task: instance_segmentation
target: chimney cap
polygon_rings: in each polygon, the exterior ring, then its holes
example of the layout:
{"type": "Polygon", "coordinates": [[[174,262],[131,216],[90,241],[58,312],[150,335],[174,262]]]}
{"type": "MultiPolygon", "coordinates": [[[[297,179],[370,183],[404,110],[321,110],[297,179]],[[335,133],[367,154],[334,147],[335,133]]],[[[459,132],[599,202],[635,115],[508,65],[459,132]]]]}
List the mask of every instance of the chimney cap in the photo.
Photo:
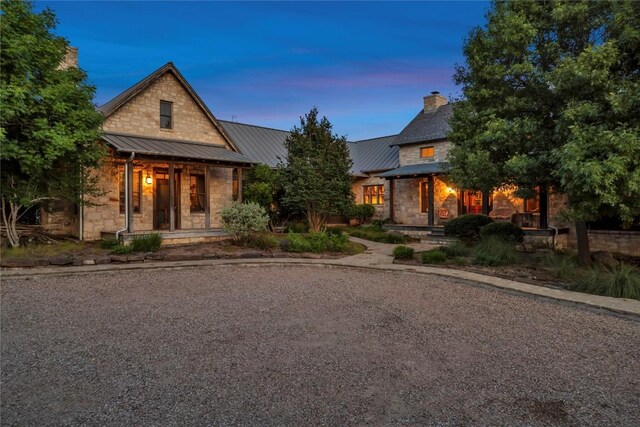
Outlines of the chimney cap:
{"type": "Polygon", "coordinates": [[[431,94],[433,95],[437,95],[441,93],[438,91],[432,91],[431,94]]]}

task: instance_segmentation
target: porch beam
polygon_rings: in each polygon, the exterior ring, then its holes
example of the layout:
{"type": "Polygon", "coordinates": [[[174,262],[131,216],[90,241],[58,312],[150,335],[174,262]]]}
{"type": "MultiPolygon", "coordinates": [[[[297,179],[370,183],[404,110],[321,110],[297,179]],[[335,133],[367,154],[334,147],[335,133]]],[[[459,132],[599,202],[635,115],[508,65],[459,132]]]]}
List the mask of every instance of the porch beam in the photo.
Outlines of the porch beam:
{"type": "Polygon", "coordinates": [[[169,222],[170,220],[169,228],[170,232],[175,230],[175,214],[176,216],[175,209],[175,173],[174,162],[169,162],[169,222]]]}
{"type": "Polygon", "coordinates": [[[243,199],[243,168],[239,167],[237,170],[238,191],[238,200],[237,198],[238,203],[242,203],[243,199]]]}
{"type": "Polygon", "coordinates": [[[489,202],[490,192],[488,191],[483,191],[482,194],[482,214],[487,215],[489,214],[489,202]]]}
{"type": "Polygon", "coordinates": [[[539,226],[540,229],[546,229],[548,226],[548,191],[547,187],[540,186],[539,195],[540,202],[540,206],[539,213],[540,213],[539,226]]]}
{"type": "Polygon", "coordinates": [[[434,211],[435,207],[434,198],[434,179],[433,175],[429,175],[427,179],[428,185],[428,225],[431,226],[435,225],[435,218],[434,211]]]}
{"type": "Polygon", "coordinates": [[[204,223],[206,229],[210,229],[211,225],[210,216],[210,166],[206,165],[205,168],[204,180],[205,182],[205,207],[204,205],[205,213],[205,225],[204,223]]]}
{"type": "Polygon", "coordinates": [[[127,201],[126,205],[127,209],[127,232],[131,234],[134,230],[133,219],[133,177],[134,171],[133,162],[129,160],[126,164],[126,172],[125,176],[126,184],[125,183],[127,201]]]}

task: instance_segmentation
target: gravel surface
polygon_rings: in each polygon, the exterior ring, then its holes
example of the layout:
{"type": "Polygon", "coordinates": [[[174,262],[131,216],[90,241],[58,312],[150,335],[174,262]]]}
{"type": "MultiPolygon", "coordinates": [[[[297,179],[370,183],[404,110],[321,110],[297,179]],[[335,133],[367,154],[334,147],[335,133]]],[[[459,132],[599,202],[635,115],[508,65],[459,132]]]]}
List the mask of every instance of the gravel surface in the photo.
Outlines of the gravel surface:
{"type": "Polygon", "coordinates": [[[453,280],[408,273],[385,273],[321,266],[228,266],[173,270],[139,271],[2,280],[1,309],[1,420],[3,425],[101,424],[144,425],[258,424],[263,425],[409,424],[448,425],[640,425],[640,323],[553,302],[457,283],[453,280]]]}

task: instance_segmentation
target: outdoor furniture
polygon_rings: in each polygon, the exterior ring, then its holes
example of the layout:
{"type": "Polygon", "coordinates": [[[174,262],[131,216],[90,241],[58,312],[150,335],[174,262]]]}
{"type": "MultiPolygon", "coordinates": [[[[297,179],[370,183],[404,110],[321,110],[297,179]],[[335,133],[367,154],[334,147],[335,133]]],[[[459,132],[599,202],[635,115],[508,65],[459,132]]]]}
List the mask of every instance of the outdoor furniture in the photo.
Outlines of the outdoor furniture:
{"type": "Polygon", "coordinates": [[[488,216],[497,222],[511,222],[512,217],[515,212],[513,208],[505,207],[501,207],[494,209],[490,212],[488,216]]]}

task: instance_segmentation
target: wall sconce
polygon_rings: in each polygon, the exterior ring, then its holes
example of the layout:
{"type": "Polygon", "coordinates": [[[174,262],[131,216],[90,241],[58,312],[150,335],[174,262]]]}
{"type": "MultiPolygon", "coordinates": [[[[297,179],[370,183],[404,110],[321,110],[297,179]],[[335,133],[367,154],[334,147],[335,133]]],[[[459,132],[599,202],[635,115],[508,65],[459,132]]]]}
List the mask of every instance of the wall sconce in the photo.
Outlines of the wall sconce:
{"type": "Polygon", "coordinates": [[[447,187],[446,189],[447,193],[452,194],[456,192],[456,190],[450,187],[447,187]]]}
{"type": "Polygon", "coordinates": [[[146,184],[151,185],[152,183],[152,179],[151,175],[147,172],[147,174],[145,180],[146,184]]]}

